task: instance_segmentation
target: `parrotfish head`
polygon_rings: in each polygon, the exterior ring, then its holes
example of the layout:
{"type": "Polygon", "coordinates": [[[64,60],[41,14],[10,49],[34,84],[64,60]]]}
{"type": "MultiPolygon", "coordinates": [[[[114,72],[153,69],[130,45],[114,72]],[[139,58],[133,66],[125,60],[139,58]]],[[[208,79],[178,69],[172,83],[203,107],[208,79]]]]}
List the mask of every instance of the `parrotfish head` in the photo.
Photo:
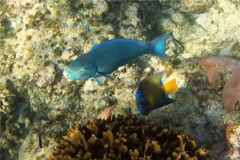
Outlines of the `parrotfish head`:
{"type": "Polygon", "coordinates": [[[88,66],[84,66],[78,65],[77,67],[74,65],[70,64],[70,65],[64,68],[64,72],[63,73],[64,77],[68,78],[69,79],[86,79],[94,77],[96,73],[96,67],[92,65],[88,66]]]}
{"type": "Polygon", "coordinates": [[[140,90],[137,90],[135,96],[136,94],[136,99],[137,107],[138,111],[143,115],[147,115],[151,110],[151,106],[146,100],[140,90]]]}

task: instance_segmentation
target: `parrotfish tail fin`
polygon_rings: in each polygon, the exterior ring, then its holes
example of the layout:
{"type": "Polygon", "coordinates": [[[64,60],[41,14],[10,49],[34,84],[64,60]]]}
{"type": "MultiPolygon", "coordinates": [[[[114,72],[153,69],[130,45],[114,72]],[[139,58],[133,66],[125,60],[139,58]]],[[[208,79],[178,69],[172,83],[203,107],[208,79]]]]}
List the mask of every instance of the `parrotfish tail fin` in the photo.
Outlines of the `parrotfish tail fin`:
{"type": "Polygon", "coordinates": [[[173,34],[165,34],[156,38],[150,42],[150,54],[153,55],[159,56],[159,57],[163,58],[167,58],[169,57],[166,53],[165,55],[166,47],[166,42],[168,38],[173,37],[173,34]]]}
{"type": "Polygon", "coordinates": [[[177,92],[178,90],[178,86],[176,82],[176,79],[175,78],[173,79],[168,82],[163,84],[163,86],[162,86],[164,91],[167,93],[173,92],[177,92]]]}

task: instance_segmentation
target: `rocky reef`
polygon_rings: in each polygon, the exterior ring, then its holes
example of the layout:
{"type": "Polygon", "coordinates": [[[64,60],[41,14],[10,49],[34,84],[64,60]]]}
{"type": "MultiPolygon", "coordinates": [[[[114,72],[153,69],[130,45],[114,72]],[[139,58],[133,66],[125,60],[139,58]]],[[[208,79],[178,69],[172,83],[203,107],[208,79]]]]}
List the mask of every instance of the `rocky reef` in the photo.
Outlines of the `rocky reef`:
{"type": "Polygon", "coordinates": [[[168,127],[157,124],[148,125],[143,119],[140,119],[133,115],[127,116],[114,116],[104,120],[94,119],[96,120],[89,121],[85,124],[77,124],[77,126],[69,128],[67,135],[57,144],[57,148],[53,150],[52,154],[50,156],[50,160],[67,159],[65,160],[84,159],[134,159],[139,159],[137,160],[146,159],[150,160],[153,159],[199,159],[206,160],[210,159],[208,152],[206,149],[197,146],[196,142],[190,137],[168,127]]]}
{"type": "Polygon", "coordinates": [[[233,159],[239,159],[240,157],[240,148],[239,150],[240,141],[239,137],[240,133],[240,124],[238,123],[234,123],[236,124],[232,124],[228,126],[227,125],[226,132],[227,139],[229,143],[229,149],[228,158],[233,159]]]}
{"type": "Polygon", "coordinates": [[[126,1],[91,0],[87,1],[77,0],[50,0],[46,1],[34,0],[8,1],[2,0],[0,4],[0,124],[0,132],[1,158],[6,160],[17,159],[48,159],[51,151],[55,146],[55,141],[60,139],[70,126],[75,126],[75,123],[96,116],[99,112],[110,106],[117,106],[113,114],[117,115],[136,114],[141,117],[132,101],[138,81],[153,73],[166,69],[174,69],[178,71],[173,75],[179,86],[179,91],[173,96],[180,99],[174,104],[157,110],[145,117],[146,122],[153,123],[167,124],[194,138],[198,144],[208,149],[212,158],[223,160],[225,156],[234,158],[228,144],[233,141],[226,137],[226,126],[233,124],[239,125],[239,111],[227,112],[222,101],[221,94],[230,74],[220,73],[227,78],[215,84],[208,82],[207,76],[194,57],[213,56],[231,57],[239,62],[240,41],[240,12],[238,0],[193,0],[126,1]],[[173,33],[175,39],[168,42],[168,49],[167,54],[172,58],[164,59],[148,55],[137,58],[133,62],[121,67],[113,73],[114,81],[107,80],[105,85],[100,86],[91,79],[74,81],[65,79],[62,74],[63,68],[78,56],[88,52],[92,46],[108,39],[123,37],[149,41],[164,33],[173,33]],[[39,137],[41,137],[43,147],[39,148],[39,137]]]}

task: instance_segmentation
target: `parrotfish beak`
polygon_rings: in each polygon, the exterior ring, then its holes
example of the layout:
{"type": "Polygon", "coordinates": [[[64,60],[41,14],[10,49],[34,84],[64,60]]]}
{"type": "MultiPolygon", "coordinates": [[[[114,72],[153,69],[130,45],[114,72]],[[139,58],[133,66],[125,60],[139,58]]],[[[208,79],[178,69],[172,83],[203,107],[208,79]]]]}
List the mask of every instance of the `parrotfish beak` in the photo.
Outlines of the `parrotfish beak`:
{"type": "Polygon", "coordinates": [[[66,79],[67,78],[71,75],[65,71],[65,70],[64,68],[63,75],[66,79]]]}
{"type": "Polygon", "coordinates": [[[69,71],[71,70],[67,67],[65,68],[64,69],[63,76],[68,79],[81,79],[79,78],[80,76],[78,75],[81,75],[81,72],[84,72],[84,69],[80,69],[79,71],[75,72],[69,71]]]}
{"type": "Polygon", "coordinates": [[[64,68],[64,72],[63,73],[64,77],[68,78],[69,79],[85,79],[94,77],[96,73],[96,68],[95,66],[91,66],[85,67],[87,66],[81,66],[76,68],[75,66],[75,68],[67,66],[67,67],[64,68]]]}

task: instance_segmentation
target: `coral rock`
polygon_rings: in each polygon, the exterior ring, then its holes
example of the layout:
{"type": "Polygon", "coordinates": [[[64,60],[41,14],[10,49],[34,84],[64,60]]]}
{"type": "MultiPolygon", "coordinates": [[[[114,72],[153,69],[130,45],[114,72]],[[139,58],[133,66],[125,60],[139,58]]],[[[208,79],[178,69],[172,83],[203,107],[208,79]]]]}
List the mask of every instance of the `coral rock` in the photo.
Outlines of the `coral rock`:
{"type": "Polygon", "coordinates": [[[240,133],[240,123],[232,125],[229,125],[226,129],[226,134],[227,140],[229,144],[229,150],[228,157],[233,160],[235,160],[240,159],[240,152],[239,147],[240,149],[240,141],[239,137],[240,133]]]}
{"type": "Polygon", "coordinates": [[[187,10],[194,13],[201,13],[206,11],[214,4],[214,0],[181,0],[181,3],[185,8],[187,10]]]}

